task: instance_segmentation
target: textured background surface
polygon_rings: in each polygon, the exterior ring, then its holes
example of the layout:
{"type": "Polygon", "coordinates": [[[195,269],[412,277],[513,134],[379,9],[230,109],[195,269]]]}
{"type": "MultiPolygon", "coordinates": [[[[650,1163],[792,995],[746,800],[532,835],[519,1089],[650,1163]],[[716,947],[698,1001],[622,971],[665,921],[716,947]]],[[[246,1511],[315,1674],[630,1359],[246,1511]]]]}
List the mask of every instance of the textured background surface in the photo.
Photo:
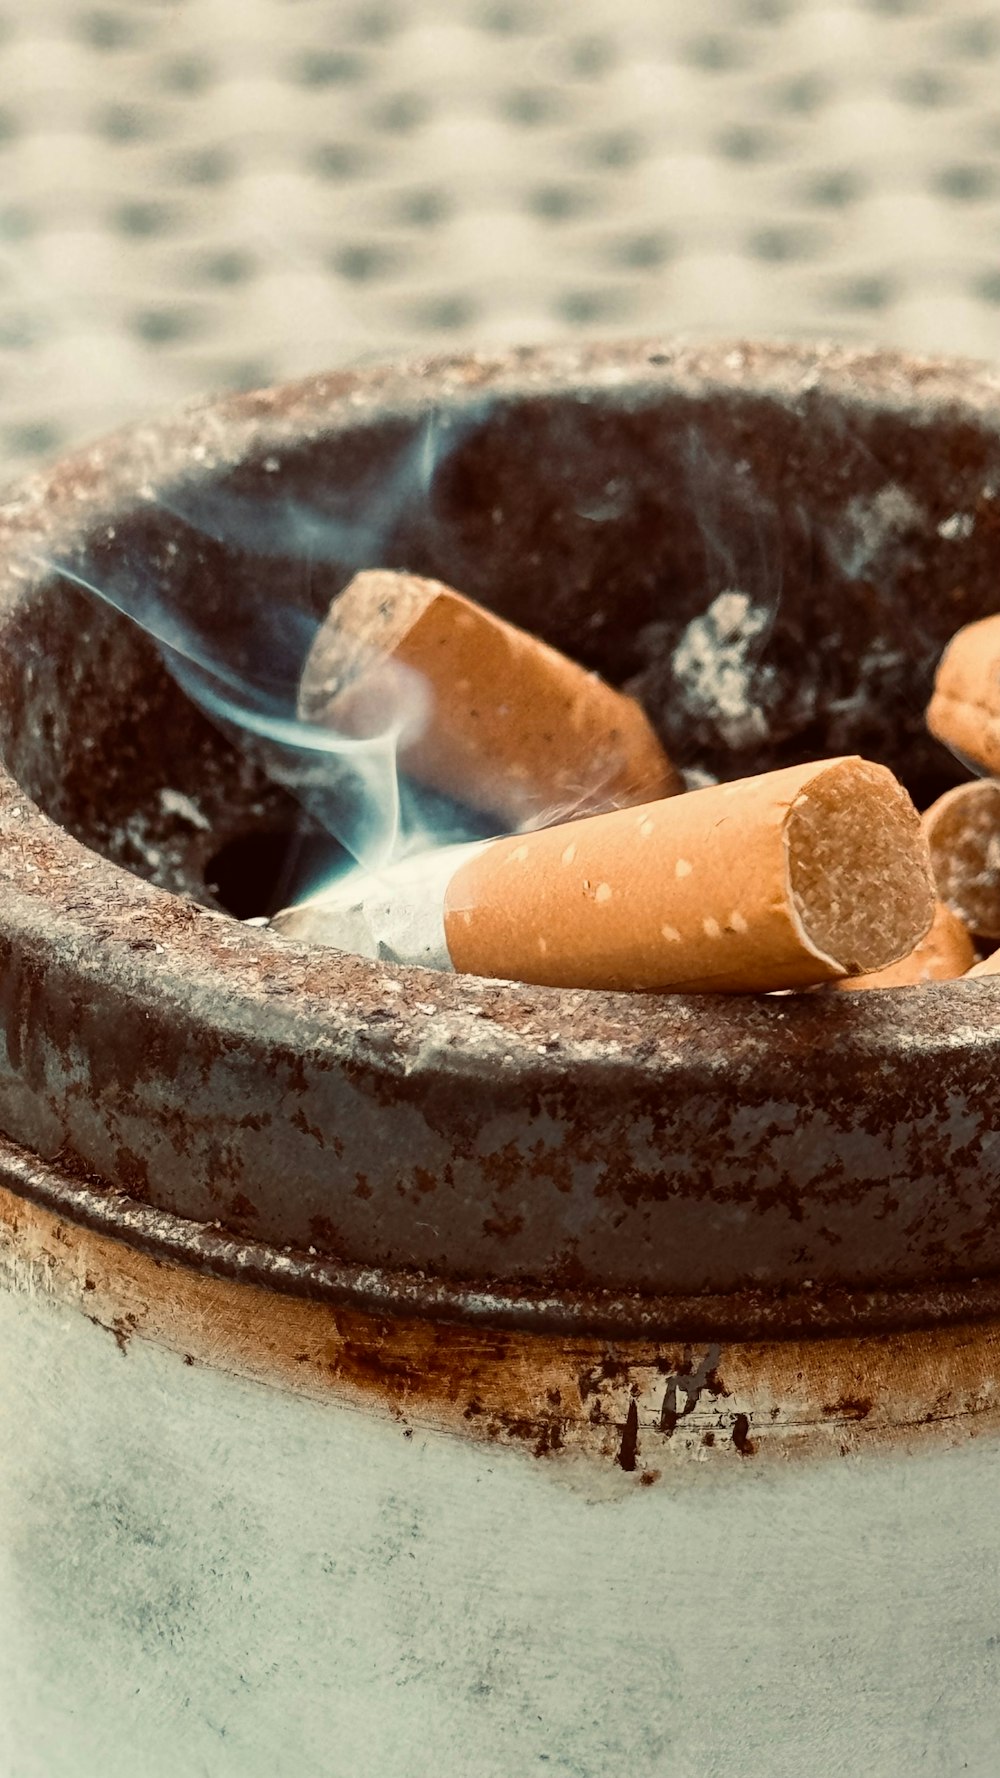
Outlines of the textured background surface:
{"type": "Polygon", "coordinates": [[[76,0],[21,0],[0,10],[0,471],[5,474],[106,427],[211,388],[236,387],[400,349],[634,331],[825,333],[993,357],[1000,337],[1000,8],[986,0],[894,0],[836,5],[804,0],[138,0],[90,8],[76,0]]]}

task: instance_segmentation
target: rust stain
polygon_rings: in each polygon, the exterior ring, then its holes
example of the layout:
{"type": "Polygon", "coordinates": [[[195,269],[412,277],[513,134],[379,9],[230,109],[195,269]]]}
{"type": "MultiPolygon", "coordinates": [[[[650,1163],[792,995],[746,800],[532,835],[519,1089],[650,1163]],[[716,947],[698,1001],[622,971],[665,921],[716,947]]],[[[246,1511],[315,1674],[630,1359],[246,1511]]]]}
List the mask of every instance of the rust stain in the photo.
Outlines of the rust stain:
{"type": "Polygon", "coordinates": [[[648,1486],[678,1464],[716,1465],[824,1455],[832,1459],[879,1445],[906,1446],[932,1435],[956,1443],[1000,1425],[1000,1321],[861,1337],[705,1345],[534,1333],[411,1318],[378,1317],[170,1264],[57,1216],[0,1187],[0,1281],[59,1299],[107,1329],[126,1357],[136,1340],[153,1341],[184,1360],[396,1420],[404,1434],[429,1428],[478,1442],[514,1446],[539,1459],[582,1458],[648,1486]]]}
{"type": "Polygon", "coordinates": [[[621,1441],[616,1461],[624,1471],[630,1472],[635,1471],[637,1464],[639,1423],[636,1403],[634,1399],[629,1402],[626,1418],[622,1431],[621,1441]]]}
{"type": "Polygon", "coordinates": [[[757,1449],[756,1441],[750,1436],[750,1417],[745,1413],[738,1413],[734,1419],[731,1436],[733,1444],[741,1457],[748,1457],[754,1455],[757,1449]]]}
{"type": "Polygon", "coordinates": [[[871,1398],[866,1396],[854,1396],[847,1394],[835,1402],[823,1405],[822,1413],[842,1419],[864,1420],[871,1413],[873,1405],[871,1398]]]}

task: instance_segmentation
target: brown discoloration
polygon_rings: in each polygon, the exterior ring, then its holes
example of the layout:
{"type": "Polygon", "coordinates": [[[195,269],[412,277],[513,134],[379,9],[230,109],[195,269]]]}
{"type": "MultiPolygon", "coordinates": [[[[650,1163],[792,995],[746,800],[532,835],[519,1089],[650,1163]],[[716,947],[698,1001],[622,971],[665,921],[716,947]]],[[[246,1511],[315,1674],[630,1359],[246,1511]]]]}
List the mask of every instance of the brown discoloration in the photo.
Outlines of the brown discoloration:
{"type": "Polygon", "coordinates": [[[731,1436],[733,1445],[742,1457],[752,1456],[757,1451],[757,1444],[750,1435],[750,1417],[745,1413],[736,1414],[732,1427],[731,1436]]]}
{"type": "Polygon", "coordinates": [[[863,1420],[871,1413],[873,1405],[870,1397],[845,1395],[839,1401],[823,1405],[822,1411],[826,1415],[840,1419],[848,1419],[863,1420]]]}
{"type": "Polygon", "coordinates": [[[621,1439],[616,1459],[619,1466],[627,1473],[636,1470],[639,1445],[639,1433],[638,1412],[636,1403],[633,1398],[628,1405],[625,1421],[621,1428],[621,1439]]]}
{"type": "Polygon", "coordinates": [[[80,1310],[114,1337],[125,1354],[137,1339],[167,1347],[185,1363],[223,1369],[267,1385],[391,1417],[408,1436],[417,1428],[514,1448],[548,1462],[567,1456],[636,1477],[647,1486],[676,1464],[840,1455],[884,1444],[903,1447],[932,1436],[956,1443],[1000,1424],[1000,1321],[872,1338],[733,1343],[703,1351],[646,1340],[618,1341],[495,1330],[431,1321],[366,1315],[166,1263],[91,1230],[75,1227],[0,1187],[0,1270],[5,1286],[31,1289],[80,1310]],[[707,1380],[669,1433],[662,1424],[664,1376],[707,1380]]]}

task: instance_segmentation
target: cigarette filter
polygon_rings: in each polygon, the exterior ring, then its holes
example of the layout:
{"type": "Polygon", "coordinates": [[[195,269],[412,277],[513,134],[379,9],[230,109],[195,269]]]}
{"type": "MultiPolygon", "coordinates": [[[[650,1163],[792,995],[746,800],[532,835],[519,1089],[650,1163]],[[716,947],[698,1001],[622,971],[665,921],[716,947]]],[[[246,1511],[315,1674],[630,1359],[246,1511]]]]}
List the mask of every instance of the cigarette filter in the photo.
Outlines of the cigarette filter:
{"type": "Polygon", "coordinates": [[[344,891],[336,907],[327,896],[276,917],[283,933],[480,975],[567,987],[743,991],[802,987],[884,967],[909,953],[930,927],[935,902],[926,843],[909,796],[888,770],[855,757],[803,765],[554,828],[458,848],[441,866],[425,863],[414,887],[414,861],[404,861],[367,891],[353,892],[348,943],[344,891]]]}
{"type": "Polygon", "coordinates": [[[977,779],[958,786],[941,796],[921,818],[929,847],[938,894],[959,916],[970,931],[989,937],[1000,937],[1000,786],[988,779],[977,779]]]}
{"type": "Polygon", "coordinates": [[[944,902],[938,901],[930,930],[906,957],[882,970],[846,978],[833,984],[835,990],[846,991],[887,988],[955,979],[967,973],[974,961],[975,951],[968,931],[958,916],[944,902]]]}
{"type": "Polygon", "coordinates": [[[300,683],[299,712],[304,719],[354,735],[369,735],[390,724],[401,672],[418,675],[429,696],[415,731],[400,734],[399,764],[412,778],[492,816],[506,829],[519,829],[670,796],[683,787],[640,705],[528,633],[500,619],[437,581],[381,570],[359,573],[333,603],[307,659],[300,683]]]}
{"type": "Polygon", "coordinates": [[[933,694],[927,713],[927,723],[932,734],[972,764],[992,774],[1000,772],[1000,615],[994,615],[960,629],[948,644],[937,669],[933,694]]]}

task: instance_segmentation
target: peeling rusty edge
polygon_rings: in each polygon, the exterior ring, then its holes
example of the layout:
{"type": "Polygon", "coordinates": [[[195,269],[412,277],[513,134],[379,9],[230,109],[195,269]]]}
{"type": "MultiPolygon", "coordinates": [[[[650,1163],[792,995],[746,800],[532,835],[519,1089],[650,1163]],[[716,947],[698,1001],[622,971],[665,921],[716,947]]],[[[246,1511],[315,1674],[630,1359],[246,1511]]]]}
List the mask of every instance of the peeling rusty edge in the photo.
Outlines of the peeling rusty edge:
{"type": "Polygon", "coordinates": [[[711,1344],[700,1353],[682,1342],[625,1341],[449,1326],[430,1320],[384,1318],[284,1294],[252,1281],[214,1277],[121,1243],[0,1186],[0,1279],[16,1297],[68,1306],[113,1338],[126,1360],[134,1340],[170,1352],[182,1362],[381,1418],[409,1438],[417,1428],[547,1459],[574,1457],[587,1462],[591,1481],[603,1473],[604,1489],[654,1485],[665,1474],[707,1464],[741,1472],[748,1460],[837,1459],[878,1449],[901,1454],[932,1437],[951,1447],[1000,1428],[1000,1321],[885,1335],[711,1344]]]}
{"type": "Polygon", "coordinates": [[[491,1329],[596,1337],[683,1340],[772,1338],[805,1340],[852,1334],[878,1334],[1000,1319],[1000,1278],[993,1277],[926,1290],[784,1293],[750,1289],[736,1296],[660,1297],[524,1287],[502,1291],[481,1282],[433,1278],[419,1272],[375,1268],[240,1239],[211,1226],[188,1221],[110,1188],[76,1180],[0,1135],[0,1182],[22,1198],[97,1234],[108,1236],[152,1257],[213,1277],[251,1283],[287,1296],[312,1300],[377,1316],[451,1322],[491,1329]]]}

